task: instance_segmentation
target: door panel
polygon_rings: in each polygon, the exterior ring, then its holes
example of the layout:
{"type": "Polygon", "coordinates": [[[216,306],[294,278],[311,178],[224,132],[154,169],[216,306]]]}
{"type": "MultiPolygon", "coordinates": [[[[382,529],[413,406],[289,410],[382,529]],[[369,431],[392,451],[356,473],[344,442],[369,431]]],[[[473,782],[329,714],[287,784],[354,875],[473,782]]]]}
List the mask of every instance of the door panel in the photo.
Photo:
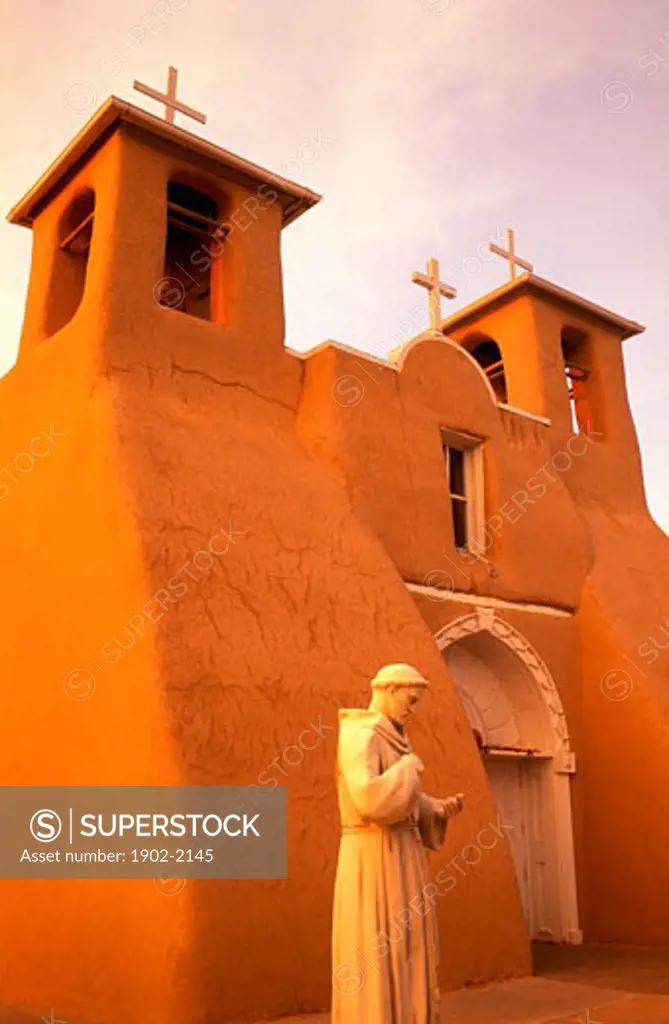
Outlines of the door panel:
{"type": "Polygon", "coordinates": [[[506,834],[515,869],[522,906],[530,938],[558,941],[560,913],[558,887],[556,875],[556,840],[554,829],[549,762],[520,758],[486,759],[486,768],[494,800],[503,822],[512,828],[506,834]]]}
{"type": "Polygon", "coordinates": [[[509,843],[525,918],[532,936],[532,906],[530,890],[530,871],[522,781],[522,762],[515,758],[487,759],[486,766],[494,800],[502,821],[511,830],[504,830],[509,843]]]}
{"type": "Polygon", "coordinates": [[[527,840],[527,850],[530,878],[532,914],[532,938],[550,940],[555,938],[555,908],[554,903],[556,895],[555,873],[555,838],[553,832],[553,816],[550,803],[551,797],[547,763],[529,763],[520,766],[523,807],[527,840]]]}

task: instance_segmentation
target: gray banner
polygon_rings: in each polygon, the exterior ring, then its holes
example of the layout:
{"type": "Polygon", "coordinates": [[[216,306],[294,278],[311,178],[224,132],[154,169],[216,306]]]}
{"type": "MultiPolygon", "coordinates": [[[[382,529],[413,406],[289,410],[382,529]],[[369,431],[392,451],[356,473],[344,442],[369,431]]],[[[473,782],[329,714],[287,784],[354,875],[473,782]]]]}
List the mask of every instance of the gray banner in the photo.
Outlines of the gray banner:
{"type": "Polygon", "coordinates": [[[191,878],[278,879],[287,878],[286,839],[286,787],[27,787],[0,787],[0,878],[127,878],[186,879],[191,878]]]}

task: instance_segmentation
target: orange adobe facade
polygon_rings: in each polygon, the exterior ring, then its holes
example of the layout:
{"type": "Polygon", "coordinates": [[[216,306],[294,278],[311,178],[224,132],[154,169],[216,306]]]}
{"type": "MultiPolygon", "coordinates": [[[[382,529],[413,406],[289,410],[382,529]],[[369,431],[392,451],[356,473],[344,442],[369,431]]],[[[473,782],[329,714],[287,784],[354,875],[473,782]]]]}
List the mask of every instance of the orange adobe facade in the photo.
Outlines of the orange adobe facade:
{"type": "Polygon", "coordinates": [[[466,793],[466,811],[450,824],[445,851],[431,856],[445,989],[530,972],[529,939],[669,945],[669,706],[662,623],[669,615],[669,544],[647,511],[637,439],[626,396],[621,343],[642,328],[533,275],[524,275],[410,343],[394,361],[383,361],[329,341],[304,355],[285,349],[280,230],[320,197],[112,97],[9,216],[34,234],[33,261],[18,363],[2,380],[0,537],[4,538],[1,661],[5,692],[0,727],[4,785],[286,785],[288,793],[289,875],[287,881],[190,881],[172,898],[148,881],[1,881],[0,1004],[93,1024],[204,1024],[323,1009],[329,1005],[331,908],[338,839],[334,774],[337,710],[367,704],[370,678],[387,662],[413,663],[432,684],[411,738],[426,767],[425,788],[436,794],[466,793]],[[183,246],[199,232],[202,255],[183,272],[183,246]]]}

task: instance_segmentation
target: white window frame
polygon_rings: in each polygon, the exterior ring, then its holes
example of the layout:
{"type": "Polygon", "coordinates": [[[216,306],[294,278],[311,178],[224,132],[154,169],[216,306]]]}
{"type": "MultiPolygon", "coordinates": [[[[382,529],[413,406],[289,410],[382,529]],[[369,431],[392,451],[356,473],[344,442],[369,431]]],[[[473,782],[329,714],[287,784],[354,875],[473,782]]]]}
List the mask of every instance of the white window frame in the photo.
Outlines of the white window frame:
{"type": "Polygon", "coordinates": [[[483,440],[479,437],[451,430],[447,428],[441,428],[441,441],[446,473],[451,515],[452,536],[455,543],[455,532],[452,520],[452,503],[454,499],[450,486],[449,473],[450,460],[448,450],[455,449],[463,452],[464,482],[465,497],[467,508],[466,526],[467,532],[467,545],[456,550],[479,555],[485,548],[484,483],[483,456],[483,440]]]}

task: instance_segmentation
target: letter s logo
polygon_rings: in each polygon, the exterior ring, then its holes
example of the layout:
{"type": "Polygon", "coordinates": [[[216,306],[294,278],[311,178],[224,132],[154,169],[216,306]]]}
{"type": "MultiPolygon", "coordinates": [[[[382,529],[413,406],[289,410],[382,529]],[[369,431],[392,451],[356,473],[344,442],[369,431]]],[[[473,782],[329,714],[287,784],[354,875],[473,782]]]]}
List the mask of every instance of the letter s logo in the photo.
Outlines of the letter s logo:
{"type": "Polygon", "coordinates": [[[30,830],[34,838],[40,842],[51,842],[58,838],[62,829],[62,823],[60,818],[56,812],[48,809],[42,809],[33,815],[30,822],[30,830]]]}

